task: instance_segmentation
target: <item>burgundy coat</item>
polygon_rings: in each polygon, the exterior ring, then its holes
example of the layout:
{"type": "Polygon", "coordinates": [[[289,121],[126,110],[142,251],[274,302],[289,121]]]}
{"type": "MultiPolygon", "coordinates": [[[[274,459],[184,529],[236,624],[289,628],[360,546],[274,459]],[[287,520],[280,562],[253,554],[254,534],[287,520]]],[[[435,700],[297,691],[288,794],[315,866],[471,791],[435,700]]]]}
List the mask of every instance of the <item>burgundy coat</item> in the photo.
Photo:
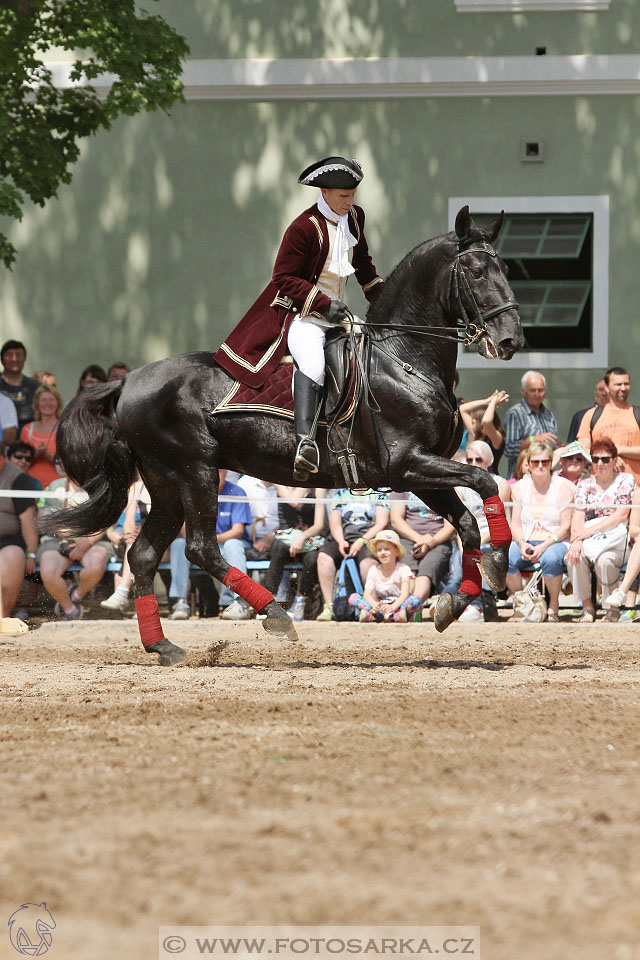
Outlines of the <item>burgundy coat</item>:
{"type": "MultiPolygon", "coordinates": [[[[235,378],[253,388],[261,387],[285,355],[289,325],[296,316],[303,318],[314,312],[324,311],[331,301],[316,285],[329,253],[328,223],[315,204],[295,219],[286,230],[276,260],[271,281],[215,354],[215,361],[235,378]]],[[[364,232],[364,210],[353,205],[349,212],[351,231],[357,242],[353,250],[352,266],[367,299],[371,300],[379,292],[382,282],[370,257],[364,232]]]]}

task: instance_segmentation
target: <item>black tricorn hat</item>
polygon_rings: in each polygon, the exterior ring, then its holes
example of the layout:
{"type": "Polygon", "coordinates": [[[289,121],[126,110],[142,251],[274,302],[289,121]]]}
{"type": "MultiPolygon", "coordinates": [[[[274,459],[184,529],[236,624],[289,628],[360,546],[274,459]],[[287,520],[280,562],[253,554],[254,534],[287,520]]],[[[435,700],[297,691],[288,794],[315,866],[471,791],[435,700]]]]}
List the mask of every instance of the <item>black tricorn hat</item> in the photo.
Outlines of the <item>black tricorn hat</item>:
{"type": "Polygon", "coordinates": [[[329,189],[355,189],[363,178],[362,167],[356,159],[348,160],[342,157],[334,156],[319,161],[305,168],[298,178],[300,184],[329,189]]]}

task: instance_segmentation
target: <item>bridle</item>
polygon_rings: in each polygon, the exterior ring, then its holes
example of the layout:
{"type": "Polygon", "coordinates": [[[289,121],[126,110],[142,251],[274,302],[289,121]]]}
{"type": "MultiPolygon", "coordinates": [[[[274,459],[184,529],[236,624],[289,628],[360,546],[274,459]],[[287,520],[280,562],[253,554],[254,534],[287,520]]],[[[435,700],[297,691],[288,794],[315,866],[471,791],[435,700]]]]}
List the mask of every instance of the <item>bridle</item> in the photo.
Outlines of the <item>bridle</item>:
{"type": "Polygon", "coordinates": [[[452,293],[455,297],[462,317],[456,323],[464,325],[464,331],[468,339],[463,340],[467,346],[472,344],[483,335],[488,335],[485,325],[486,321],[495,317],[506,311],[519,308],[519,303],[514,300],[509,300],[486,311],[482,312],[475,298],[470,284],[460,259],[468,253],[483,253],[497,260],[497,253],[488,242],[483,241],[480,248],[470,247],[464,250],[460,250],[459,241],[456,245],[456,251],[452,264],[449,280],[449,310],[453,314],[452,293]],[[473,317],[469,319],[461,292],[463,291],[468,301],[473,317]]]}
{"type": "MultiPolygon", "coordinates": [[[[461,251],[458,240],[449,275],[448,292],[448,308],[451,315],[456,316],[456,303],[460,315],[456,319],[456,325],[459,329],[454,333],[438,332],[428,325],[399,324],[383,322],[355,321],[363,328],[380,328],[400,330],[408,334],[415,334],[448,340],[470,346],[483,336],[489,336],[485,325],[487,321],[509,310],[519,308],[519,303],[514,300],[509,300],[488,310],[483,313],[478,304],[461,261],[462,257],[470,253],[483,253],[493,258],[497,258],[497,253],[488,242],[483,241],[480,248],[471,246],[461,251]],[[467,301],[467,309],[464,303],[463,294],[467,301]]],[[[356,320],[351,316],[351,321],[356,320]]]]}

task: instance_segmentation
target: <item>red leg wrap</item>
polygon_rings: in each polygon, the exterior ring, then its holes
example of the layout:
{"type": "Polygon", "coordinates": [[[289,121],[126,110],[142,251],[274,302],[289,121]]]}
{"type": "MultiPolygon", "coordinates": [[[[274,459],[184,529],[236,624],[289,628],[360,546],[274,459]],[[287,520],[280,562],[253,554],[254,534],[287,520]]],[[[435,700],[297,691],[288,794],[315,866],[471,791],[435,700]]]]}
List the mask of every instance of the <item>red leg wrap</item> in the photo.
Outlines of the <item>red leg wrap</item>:
{"type": "Polygon", "coordinates": [[[511,532],[506,516],[503,502],[499,496],[495,495],[484,500],[483,505],[484,511],[489,527],[491,544],[495,547],[510,544],[512,539],[511,532]]]}
{"type": "Polygon", "coordinates": [[[146,595],[146,596],[135,598],[134,602],[136,610],[140,634],[142,643],[146,647],[164,638],[162,627],[160,621],[157,599],[154,595],[146,595]]]}
{"type": "Polygon", "coordinates": [[[459,592],[476,596],[481,595],[481,587],[482,579],[479,567],[478,565],[482,555],[481,549],[476,550],[464,549],[462,559],[462,569],[463,573],[462,580],[459,592]]]}
{"type": "Polygon", "coordinates": [[[237,568],[231,567],[223,580],[224,585],[228,587],[233,592],[238,594],[254,608],[259,613],[266,605],[274,600],[273,595],[261,585],[257,583],[237,568]]]}

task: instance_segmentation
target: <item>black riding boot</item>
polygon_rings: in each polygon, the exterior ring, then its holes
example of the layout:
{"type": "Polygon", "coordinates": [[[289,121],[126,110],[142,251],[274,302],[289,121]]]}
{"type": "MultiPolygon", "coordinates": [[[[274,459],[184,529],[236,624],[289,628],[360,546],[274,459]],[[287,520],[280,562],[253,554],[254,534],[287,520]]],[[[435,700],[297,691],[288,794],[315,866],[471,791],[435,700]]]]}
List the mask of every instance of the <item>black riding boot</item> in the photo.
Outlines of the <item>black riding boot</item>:
{"type": "Polygon", "coordinates": [[[295,457],[293,475],[295,480],[302,482],[306,481],[311,473],[317,473],[319,464],[319,452],[315,439],[318,409],[321,402],[322,386],[313,381],[299,370],[294,371],[294,411],[295,429],[298,445],[295,457]]]}

